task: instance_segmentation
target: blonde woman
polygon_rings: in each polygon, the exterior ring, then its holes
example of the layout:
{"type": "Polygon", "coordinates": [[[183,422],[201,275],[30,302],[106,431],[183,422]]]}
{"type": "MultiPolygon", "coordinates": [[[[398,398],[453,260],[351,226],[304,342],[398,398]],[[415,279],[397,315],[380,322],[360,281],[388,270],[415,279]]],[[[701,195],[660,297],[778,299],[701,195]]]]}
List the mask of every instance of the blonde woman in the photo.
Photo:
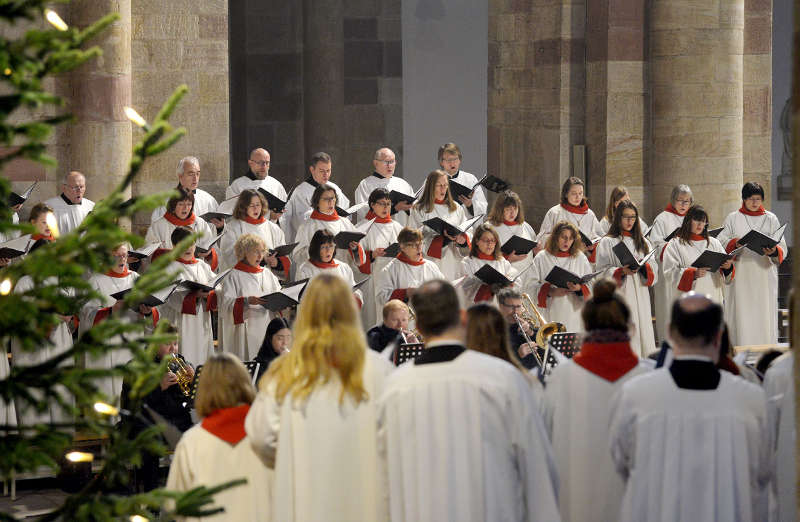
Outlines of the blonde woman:
{"type": "Polygon", "coordinates": [[[292,350],[276,359],[260,382],[260,391],[244,425],[256,451],[266,459],[275,458],[275,487],[273,497],[273,520],[380,521],[388,518],[377,462],[376,403],[392,366],[367,347],[350,287],[339,276],[323,273],[316,276],[308,285],[295,322],[292,350]]]}
{"type": "Polygon", "coordinates": [[[244,428],[244,421],[256,394],[248,373],[241,361],[232,354],[220,353],[211,356],[203,366],[199,379],[195,408],[202,421],[184,433],[176,448],[167,480],[167,488],[176,491],[187,491],[200,486],[210,487],[225,482],[245,477],[248,483],[214,494],[214,507],[225,507],[225,512],[208,518],[208,520],[269,521],[273,472],[256,455],[244,428]]]}

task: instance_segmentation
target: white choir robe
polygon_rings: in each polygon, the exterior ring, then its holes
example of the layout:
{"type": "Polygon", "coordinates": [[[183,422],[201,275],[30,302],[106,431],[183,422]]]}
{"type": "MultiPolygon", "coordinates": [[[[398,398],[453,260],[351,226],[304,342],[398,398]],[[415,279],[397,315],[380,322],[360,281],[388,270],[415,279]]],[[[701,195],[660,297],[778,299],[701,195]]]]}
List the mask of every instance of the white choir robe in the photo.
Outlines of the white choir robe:
{"type": "Polygon", "coordinates": [[[356,405],[348,394],[340,405],[341,385],[337,375],[326,383],[318,382],[309,397],[299,404],[289,395],[279,405],[276,400],[274,382],[258,393],[245,422],[246,431],[257,453],[267,460],[275,457],[275,476],[273,498],[273,521],[379,522],[388,520],[386,490],[382,488],[378,464],[376,430],[376,403],[383,390],[386,377],[392,370],[392,365],[377,353],[367,349],[363,368],[363,384],[369,399],[356,405]]]}
{"type": "Polygon", "coordinates": [[[421,229],[423,236],[423,254],[426,259],[435,262],[447,280],[452,281],[459,277],[461,260],[469,253],[471,237],[471,231],[467,231],[467,243],[460,248],[454,240],[442,247],[444,236],[440,236],[432,229],[423,223],[428,220],[437,217],[459,227],[467,218],[463,207],[457,203],[455,211],[450,211],[447,204],[434,204],[432,211],[427,212],[421,207],[413,207],[408,223],[408,227],[421,229]],[[441,252],[437,258],[437,250],[441,252]]]}
{"type": "Polygon", "coordinates": [[[763,504],[763,497],[771,472],[770,451],[765,394],[759,387],[722,370],[717,390],[680,389],[675,383],[668,368],[662,368],[636,377],[623,384],[621,391],[612,399],[609,434],[612,460],[626,484],[619,520],[623,522],[673,521],[678,522],[729,521],[754,522],[766,520],[766,508],[763,504]]]}
{"type": "MultiPolygon", "coordinates": [[[[201,216],[207,213],[216,211],[218,204],[217,200],[212,195],[205,191],[199,188],[194,190],[194,200],[193,211],[197,216],[201,216]]],[[[166,214],[166,208],[164,205],[153,210],[150,221],[152,223],[166,214]]]]}
{"type": "MultiPolygon", "coordinates": [[[[265,243],[267,250],[273,249],[286,243],[283,231],[272,221],[265,219],[261,222],[251,222],[234,218],[227,221],[224,232],[219,241],[219,264],[218,271],[221,272],[232,267],[239,261],[235,256],[234,246],[239,237],[245,234],[252,234],[261,238],[265,243]]],[[[283,266],[282,276],[288,280],[290,266],[286,266],[288,259],[280,259],[283,266]]]]}
{"type": "MultiPolygon", "coordinates": [[[[68,323],[59,320],[58,324],[51,332],[48,338],[51,344],[46,344],[35,351],[24,351],[17,339],[12,339],[11,348],[14,366],[36,366],[71,349],[73,345],[73,339],[68,323]]],[[[40,413],[28,405],[27,401],[18,398],[15,407],[19,424],[28,426],[38,423],[60,423],[73,421],[71,413],[62,409],[53,399],[48,399],[48,410],[40,413]]],[[[33,289],[34,285],[33,279],[26,275],[19,279],[14,288],[14,294],[22,294],[33,289]]],[[[59,386],[59,393],[66,401],[72,403],[74,399],[65,388],[59,386]]],[[[46,280],[44,285],[49,286],[57,285],[58,279],[52,276],[46,280]]],[[[66,295],[74,295],[72,289],[61,288],[61,292],[66,295]]],[[[41,397],[38,390],[30,390],[37,397],[41,397]]],[[[66,360],[61,365],[70,365],[72,361],[66,360]]],[[[7,358],[5,364],[8,369],[7,358]]]]}
{"type": "MultiPolygon", "coordinates": [[[[384,188],[390,192],[394,190],[410,196],[414,196],[415,192],[411,185],[405,180],[397,176],[391,176],[386,178],[374,172],[372,175],[365,178],[358,185],[355,192],[355,204],[364,202],[368,202],[370,194],[377,188],[384,188]]],[[[393,220],[399,223],[403,226],[407,224],[410,211],[399,211],[391,216],[393,220]]],[[[356,212],[359,221],[364,219],[369,210],[369,206],[356,212]]]]}
{"type": "MultiPolygon", "coordinates": [[[[14,402],[6,402],[4,399],[0,398],[0,424],[8,426],[12,426],[17,424],[17,416],[14,402]]],[[[0,380],[9,378],[10,372],[10,367],[8,360],[5,343],[0,348],[0,356],[3,360],[0,360],[0,380]]]]}
{"type": "Polygon", "coordinates": [[[236,178],[226,190],[225,199],[227,200],[239,195],[243,191],[247,189],[257,190],[261,188],[286,202],[287,198],[287,194],[283,185],[275,178],[268,175],[262,180],[258,179],[248,170],[247,174],[236,178]]]}
{"type": "Polygon", "coordinates": [[[91,212],[96,204],[92,201],[83,197],[80,204],[74,204],[69,201],[62,195],[46,200],[45,204],[52,208],[56,219],[59,232],[63,235],[68,233],[79,226],[88,214],[91,212]]]}
{"type": "Polygon", "coordinates": [[[253,450],[250,438],[246,436],[234,446],[206,430],[201,424],[197,424],[183,434],[177,446],[169,471],[166,488],[172,491],[187,491],[199,486],[212,487],[231,480],[246,478],[248,483],[214,494],[214,502],[205,508],[224,507],[224,512],[213,516],[200,518],[182,518],[178,520],[215,520],[269,522],[271,517],[274,471],[265,465],[253,450]]]}
{"type": "Polygon", "coordinates": [[[518,273],[508,260],[502,257],[499,259],[484,260],[470,255],[461,260],[461,271],[458,277],[463,277],[457,288],[465,306],[468,307],[475,303],[486,301],[493,301],[495,296],[491,293],[491,288],[473,274],[485,265],[489,265],[503,275],[512,280],[518,273]]]}
{"type": "Polygon", "coordinates": [[[558,322],[563,324],[568,332],[580,332],[584,331],[581,315],[584,300],[590,296],[590,285],[582,285],[582,296],[578,296],[575,292],[570,292],[564,296],[556,297],[548,295],[551,287],[550,283],[546,282],[546,278],[554,266],[558,266],[582,277],[592,272],[592,268],[586,256],[581,253],[575,256],[562,257],[552,255],[546,250],[542,250],[535,256],[533,267],[525,273],[522,277],[526,291],[534,301],[542,314],[549,322],[558,322]]]}
{"type": "MultiPolygon", "coordinates": [[[[3,243],[9,241],[18,237],[22,234],[20,230],[11,230],[6,232],[0,232],[0,243],[3,243]]],[[[11,223],[15,224],[19,224],[19,217],[17,213],[13,211],[12,216],[11,223]]]]}
{"type": "MultiPolygon", "coordinates": [[[[171,239],[171,234],[178,226],[168,219],[168,215],[165,215],[151,224],[146,233],[145,240],[147,244],[159,242],[161,249],[172,249],[173,245],[171,239]]],[[[216,237],[216,228],[192,212],[186,221],[190,222],[187,226],[195,232],[201,232],[204,238],[216,237]]],[[[169,215],[173,220],[177,220],[171,213],[169,215]]]]}
{"type": "MultiPolygon", "coordinates": [[[[602,236],[606,235],[610,229],[611,223],[607,216],[604,215],[599,222],[598,229],[598,234],[602,236]]],[[[643,234],[646,232],[648,227],[645,221],[639,216],[638,222],[639,220],[640,229],[643,234]]]]}
{"type": "Polygon", "coordinates": [[[408,302],[407,288],[417,288],[427,281],[445,278],[435,263],[425,259],[418,263],[405,261],[402,253],[396,258],[391,260],[379,274],[376,283],[376,299],[380,310],[390,299],[397,299],[408,302]]]}
{"type": "MultiPolygon", "coordinates": [[[[524,222],[512,225],[508,225],[503,222],[496,224],[490,222],[497,232],[499,237],[499,242],[501,247],[513,236],[518,236],[532,241],[536,241],[537,235],[531,226],[526,222],[524,222]]],[[[512,266],[520,273],[533,263],[534,255],[533,248],[524,259],[512,263],[512,266]]]]}
{"type": "MultiPolygon", "coordinates": [[[[734,346],[777,343],[778,330],[778,267],[788,251],[785,240],[781,238],[776,256],[759,255],[746,248],[740,253],[736,262],[736,278],[725,289],[725,317],[731,341],[734,346]]],[[[723,228],[718,237],[721,244],[729,252],[733,250],[737,241],[751,230],[756,230],[770,237],[781,225],[775,214],[768,212],[760,216],[748,216],[738,210],[729,214],[724,221],[723,228]]]]}
{"type": "MultiPolygon", "coordinates": [[[[211,310],[216,308],[216,292],[210,293],[208,299],[192,298],[187,290],[183,288],[174,292],[167,301],[163,311],[172,324],[178,328],[180,352],[189,363],[195,366],[204,364],[208,357],[214,353],[211,310]]],[[[173,261],[168,267],[168,271],[178,273],[178,279],[195,281],[204,284],[208,284],[214,279],[215,275],[208,264],[196,258],[193,263],[183,263],[179,261],[173,261]]]]}
{"type": "Polygon", "coordinates": [[[796,502],[795,495],[797,479],[795,453],[796,432],[795,427],[795,399],[793,373],[794,354],[790,351],[774,361],[767,371],[763,382],[764,390],[767,396],[770,427],[775,435],[773,444],[775,472],[771,482],[770,515],[769,520],[773,522],[796,522],[796,502]]]}
{"type": "Polygon", "coordinates": [[[629,276],[622,275],[622,269],[613,248],[622,240],[638,262],[653,248],[645,238],[646,252],[636,252],[633,238],[629,236],[613,237],[606,236],[600,242],[597,248],[596,271],[606,270],[601,276],[616,280],[620,292],[631,311],[631,319],[636,330],[631,333],[631,345],[635,353],[641,357],[645,357],[656,350],[656,346],[653,328],[649,288],[657,281],[658,265],[655,261],[655,255],[647,262],[647,277],[645,281],[640,273],[629,276]]]}
{"type": "MultiPolygon", "coordinates": [[[[403,226],[396,221],[380,222],[376,218],[368,230],[366,235],[360,242],[365,251],[365,263],[357,267],[361,273],[371,277],[361,288],[364,298],[364,304],[361,310],[361,314],[363,326],[368,329],[382,322],[382,312],[383,304],[378,302],[376,295],[377,286],[376,282],[379,274],[393,258],[385,256],[381,256],[370,262],[372,252],[378,248],[385,248],[397,242],[397,237],[403,226]]],[[[365,222],[359,222],[358,227],[362,226],[365,222]]]]}
{"type": "MultiPolygon", "coordinates": [[[[287,203],[284,213],[280,219],[280,225],[288,242],[294,242],[300,226],[308,219],[307,215],[311,208],[311,200],[314,192],[318,185],[312,180],[307,179],[295,187],[287,203]]],[[[328,184],[334,187],[337,197],[337,206],[345,209],[350,206],[350,200],[336,184],[329,180],[328,184]]]]}
{"type": "MultiPolygon", "coordinates": [[[[352,288],[355,284],[353,272],[351,268],[346,264],[333,260],[331,267],[322,267],[314,265],[310,259],[303,263],[298,267],[296,279],[301,280],[306,278],[310,279],[321,273],[334,274],[342,279],[352,288]]],[[[353,295],[359,308],[363,307],[364,299],[361,289],[353,291],[353,295]]]]}
{"type": "Polygon", "coordinates": [[[573,224],[591,240],[595,239],[603,234],[600,228],[599,223],[593,211],[587,208],[586,213],[575,213],[570,211],[561,204],[559,204],[550,208],[545,215],[536,241],[543,246],[556,224],[562,221],[566,221],[573,224]]]}
{"type": "Polygon", "coordinates": [[[244,361],[250,361],[256,357],[263,341],[270,318],[270,312],[261,305],[252,305],[247,302],[250,296],[260,297],[280,290],[280,282],[270,271],[259,268],[257,269],[238,263],[221,284],[222,288],[218,295],[218,300],[220,309],[218,314],[220,347],[223,351],[232,353],[244,361]],[[236,267],[245,267],[246,271],[236,267]]]}
{"type": "MultiPolygon", "coordinates": [[[[81,310],[80,321],[80,333],[84,332],[107,317],[112,313],[111,308],[117,301],[110,295],[131,287],[139,276],[138,272],[128,271],[126,275],[112,276],[105,274],[93,274],[89,279],[89,283],[93,289],[103,296],[100,300],[95,299],[88,301],[81,310]]],[[[86,368],[110,368],[125,364],[132,358],[129,350],[124,348],[109,351],[98,357],[86,356],[86,368]]],[[[98,388],[112,400],[120,396],[123,380],[122,376],[111,376],[98,381],[98,388]]],[[[133,310],[126,308],[120,311],[119,319],[132,323],[140,320],[141,316],[133,310]]],[[[152,315],[147,320],[153,327],[157,324],[160,312],[157,308],[152,308],[152,315]]],[[[108,341],[114,344],[124,342],[119,337],[108,341]]],[[[134,337],[128,334],[129,339],[134,337]]]]}
{"type": "Polygon", "coordinates": [[[559,498],[562,522],[607,521],[617,520],[625,487],[624,481],[616,472],[609,450],[609,405],[613,396],[630,378],[648,371],[647,365],[641,362],[613,382],[594,373],[569,359],[554,368],[544,389],[543,416],[552,444],[560,481],[559,498]]]}
{"type": "MultiPolygon", "coordinates": [[[[316,213],[312,213],[310,218],[303,222],[296,234],[294,241],[298,243],[292,253],[292,260],[295,266],[299,266],[309,258],[308,250],[311,240],[317,230],[329,230],[334,236],[343,231],[355,231],[355,225],[349,220],[337,216],[335,220],[315,219],[316,213]]],[[[353,267],[357,267],[365,262],[363,247],[359,244],[357,260],[349,250],[336,248],[335,259],[349,264],[353,267]]]]}
{"type": "Polygon", "coordinates": [[[659,341],[665,341],[671,312],[671,303],[666,279],[664,275],[663,260],[664,250],[667,243],[663,240],[682,224],[684,216],[677,214],[670,205],[655,217],[648,239],[654,248],[658,248],[657,256],[659,264],[659,272],[654,288],[654,300],[656,323],[656,336],[659,341]]]}
{"type": "Polygon", "coordinates": [[[538,408],[540,392],[532,387],[519,370],[501,359],[467,349],[451,361],[419,365],[409,362],[402,365],[389,377],[385,390],[379,401],[378,450],[388,477],[387,491],[389,496],[391,520],[396,522],[475,521],[558,521],[558,480],[551,448],[538,408]]]}
{"type": "MultiPolygon", "coordinates": [[[[457,204],[462,207],[465,212],[465,217],[470,218],[482,214],[486,215],[488,208],[488,202],[482,185],[475,188],[472,198],[472,207],[464,207],[454,195],[457,204]]],[[[455,175],[449,178],[462,185],[470,188],[476,185],[479,180],[474,174],[461,170],[459,170],[455,175]]]]}
{"type": "Polygon", "coordinates": [[[724,298],[723,285],[730,284],[736,275],[736,268],[735,263],[728,275],[724,275],[721,269],[713,273],[707,273],[702,277],[694,279],[695,268],[690,266],[706,249],[725,254],[725,251],[717,239],[709,236],[708,246],[705,239],[685,243],[680,239],[676,237],[669,242],[664,251],[663,269],[667,283],[666,287],[667,302],[671,304],[683,292],[694,291],[698,293],[708,295],[720,305],[724,305],[724,298]]]}

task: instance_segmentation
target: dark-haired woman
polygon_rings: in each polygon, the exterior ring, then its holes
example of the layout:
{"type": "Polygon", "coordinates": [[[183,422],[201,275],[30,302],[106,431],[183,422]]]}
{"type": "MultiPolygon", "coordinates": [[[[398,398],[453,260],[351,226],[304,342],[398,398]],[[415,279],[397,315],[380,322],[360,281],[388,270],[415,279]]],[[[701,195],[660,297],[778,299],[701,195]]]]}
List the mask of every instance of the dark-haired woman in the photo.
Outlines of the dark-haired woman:
{"type": "MultiPolygon", "coordinates": [[[[511,237],[516,236],[533,241],[535,241],[537,236],[531,225],[525,221],[523,205],[521,199],[515,192],[507,190],[497,196],[487,220],[496,229],[499,239],[499,246],[502,247],[511,237]]],[[[519,273],[532,263],[536,252],[532,249],[529,253],[523,254],[514,252],[503,255],[519,273]]]]}
{"type": "MultiPolygon", "coordinates": [[[[312,237],[308,250],[309,258],[297,268],[297,280],[310,279],[322,273],[333,274],[339,277],[352,288],[355,284],[352,268],[346,264],[338,261],[334,258],[336,247],[333,234],[327,230],[317,230],[312,237]]],[[[363,296],[360,289],[353,293],[359,308],[363,305],[363,296]]]]}
{"type": "Polygon", "coordinates": [[[641,363],[631,347],[628,334],[631,315],[624,299],[616,291],[615,281],[601,280],[594,284],[593,295],[580,313],[587,333],[579,354],[555,367],[545,388],[543,415],[553,446],[555,461],[561,481],[559,498],[562,521],[575,522],[591,520],[617,520],[625,488],[624,480],[617,474],[609,452],[609,404],[612,396],[631,378],[647,371],[645,364],[641,363]]]}
{"type": "Polygon", "coordinates": [[[470,251],[470,255],[461,261],[461,272],[460,276],[464,278],[458,288],[462,297],[467,305],[492,300],[499,289],[482,282],[475,274],[479,270],[485,265],[489,265],[498,272],[510,279],[517,275],[517,271],[508,260],[503,257],[500,248],[498,234],[492,225],[485,223],[476,227],[470,251]]]}
{"type": "Polygon", "coordinates": [[[678,233],[667,245],[664,251],[663,269],[665,276],[668,302],[670,302],[682,292],[693,291],[707,295],[720,304],[724,303],[724,295],[723,288],[725,284],[730,284],[736,272],[731,259],[723,263],[718,271],[710,272],[704,267],[698,268],[691,266],[706,249],[725,254],[724,248],[717,239],[709,236],[707,228],[708,216],[705,210],[697,204],[688,210],[678,233]]]}
{"type": "MultiPolygon", "coordinates": [[[[783,262],[787,248],[783,237],[775,248],[765,249],[759,254],[744,248],[737,261],[737,276],[727,289],[725,305],[725,315],[733,345],[771,344],[777,342],[778,325],[777,320],[778,266],[783,262]]],[[[752,229],[771,237],[780,226],[778,217],[763,208],[764,190],[758,183],[748,182],[742,187],[742,205],[740,209],[729,214],[723,224],[723,229],[718,238],[728,253],[739,246],[739,240],[752,229]]]]}
{"type": "Polygon", "coordinates": [[[635,273],[627,267],[623,267],[613,249],[622,242],[639,263],[651,249],[651,244],[643,237],[637,208],[631,201],[623,200],[616,208],[613,220],[607,235],[598,243],[596,270],[606,270],[604,276],[613,278],[626,301],[633,311],[632,320],[635,330],[631,335],[631,345],[635,353],[641,357],[645,357],[656,348],[652,322],[649,289],[656,281],[658,266],[652,256],[641,272],[635,273]]]}
{"type": "Polygon", "coordinates": [[[161,243],[159,248],[153,255],[154,259],[173,247],[171,240],[171,234],[177,226],[185,226],[190,228],[195,232],[201,232],[206,237],[215,237],[216,229],[200,217],[195,215],[193,211],[194,203],[194,197],[192,193],[179,190],[179,195],[168,200],[165,214],[150,225],[145,236],[146,243],[161,243]]]}
{"type": "MultiPolygon", "coordinates": [[[[584,195],[584,184],[582,180],[576,177],[570,177],[563,183],[561,191],[561,200],[559,204],[549,209],[544,217],[537,240],[540,244],[544,244],[555,226],[560,222],[565,221],[576,226],[580,232],[593,241],[601,235],[599,223],[593,211],[589,208],[588,203],[584,195]]],[[[594,246],[587,248],[587,254],[591,263],[595,263],[594,246]]],[[[582,240],[579,235],[578,240],[582,240]]]]}
{"type": "Polygon", "coordinates": [[[535,256],[533,267],[522,277],[525,281],[525,287],[547,320],[562,323],[568,332],[578,332],[582,330],[579,314],[584,302],[590,295],[589,285],[580,285],[570,282],[567,289],[551,285],[546,279],[553,267],[558,266],[579,276],[588,275],[592,270],[590,263],[583,253],[583,247],[577,227],[571,223],[563,221],[556,224],[546,242],[545,248],[535,256]]]}
{"type": "Polygon", "coordinates": [[[265,373],[272,361],[282,354],[290,351],[293,338],[290,322],[285,317],[276,317],[269,322],[263,342],[255,360],[261,364],[258,371],[258,379],[265,373]]]}

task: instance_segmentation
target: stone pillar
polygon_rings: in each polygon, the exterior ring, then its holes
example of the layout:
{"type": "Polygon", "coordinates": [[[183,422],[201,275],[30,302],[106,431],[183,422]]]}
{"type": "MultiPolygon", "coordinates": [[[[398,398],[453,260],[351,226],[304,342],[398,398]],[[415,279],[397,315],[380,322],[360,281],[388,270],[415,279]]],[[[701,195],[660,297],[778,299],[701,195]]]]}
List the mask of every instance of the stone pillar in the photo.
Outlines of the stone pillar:
{"type": "Polygon", "coordinates": [[[303,6],[303,43],[303,95],[305,155],[306,159],[316,151],[327,151],[333,157],[335,178],[337,160],[343,158],[344,110],[344,9],[342,0],[305,0],[303,6]]]}
{"type": "Polygon", "coordinates": [[[696,201],[708,209],[711,225],[720,226],[725,215],[740,206],[743,165],[742,135],[743,127],[743,78],[742,69],[744,10],[744,0],[727,0],[723,2],[653,0],[650,5],[650,73],[652,104],[652,136],[649,183],[650,209],[666,205],[672,186],[685,182],[692,187],[696,201]]]}
{"type": "Polygon", "coordinates": [[[645,29],[645,0],[588,0],[586,38],[586,143],[588,196],[598,217],[604,212],[609,193],[617,185],[625,186],[642,214],[650,221],[652,209],[645,209],[644,190],[644,173],[646,124],[645,29]]]}
{"type": "Polygon", "coordinates": [[[103,55],[71,73],[71,88],[70,107],[77,121],[68,126],[69,163],[60,165],[60,176],[71,170],[77,170],[85,174],[87,181],[86,197],[95,201],[107,196],[126,174],[131,155],[132,125],[124,114],[122,108],[131,104],[131,0],[75,0],[70,5],[69,18],[70,24],[85,27],[108,13],[117,12],[122,17],[92,42],[102,49],[103,55]]]}

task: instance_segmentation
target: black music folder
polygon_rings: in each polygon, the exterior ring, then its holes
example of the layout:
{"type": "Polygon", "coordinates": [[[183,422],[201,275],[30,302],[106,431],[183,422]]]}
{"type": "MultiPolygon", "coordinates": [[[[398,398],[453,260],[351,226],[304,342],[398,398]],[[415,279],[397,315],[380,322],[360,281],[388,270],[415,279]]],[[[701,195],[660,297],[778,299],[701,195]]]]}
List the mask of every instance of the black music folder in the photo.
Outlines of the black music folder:
{"type": "MultiPolygon", "coordinates": [[[[164,304],[172,294],[178,288],[178,283],[172,283],[164,288],[147,296],[135,304],[133,309],[135,310],[140,303],[150,307],[155,307],[164,304]]],[[[132,289],[132,287],[130,287],[112,294],[110,296],[117,300],[123,300],[132,289]]]]}
{"type": "Polygon", "coordinates": [[[679,232],[681,227],[680,226],[675,229],[668,235],[664,238],[664,242],[667,242],[676,237],[679,232]]]}
{"type": "Polygon", "coordinates": [[[568,289],[567,283],[571,282],[575,284],[582,285],[587,283],[595,277],[603,272],[603,271],[594,272],[583,276],[579,276],[571,272],[556,265],[551,270],[546,277],[545,280],[551,284],[560,288],[568,289]]]}
{"type": "Polygon", "coordinates": [[[283,287],[279,291],[268,294],[261,297],[266,302],[261,305],[271,311],[275,312],[297,305],[300,301],[304,290],[309,280],[306,278],[283,287]]]}
{"type": "Polygon", "coordinates": [[[611,249],[613,251],[620,263],[620,266],[629,268],[635,272],[646,270],[645,265],[653,256],[658,250],[658,248],[654,248],[647,254],[644,257],[641,261],[637,261],[635,257],[628,247],[624,242],[621,241],[611,249]]]}
{"type": "Polygon", "coordinates": [[[585,234],[581,231],[579,230],[580,237],[582,241],[587,248],[591,247],[599,242],[602,238],[602,236],[599,236],[593,240],[592,240],[585,234]]]}
{"type": "Polygon", "coordinates": [[[26,235],[10,240],[4,243],[0,244],[0,258],[11,259],[24,255],[28,252],[33,243],[30,235],[26,235]]]}
{"type": "Polygon", "coordinates": [[[203,219],[207,221],[211,219],[218,219],[223,220],[232,217],[238,199],[238,195],[221,202],[214,211],[208,212],[200,216],[203,219]]]}
{"type": "Polygon", "coordinates": [[[218,243],[224,233],[224,232],[219,234],[207,236],[206,234],[201,235],[197,240],[195,244],[196,250],[201,253],[205,253],[209,251],[217,243],[218,243]]]}
{"type": "Polygon", "coordinates": [[[392,202],[392,214],[397,212],[395,208],[396,205],[401,202],[405,202],[409,204],[414,204],[417,198],[415,195],[409,195],[395,190],[391,190],[389,194],[390,198],[392,202]]]}
{"type": "Polygon", "coordinates": [[[697,268],[707,268],[711,272],[715,272],[720,269],[720,266],[728,260],[739,254],[745,247],[743,246],[734,250],[728,254],[710,250],[706,250],[693,262],[691,266],[697,268]]]}
{"type": "Polygon", "coordinates": [[[346,250],[350,249],[349,242],[358,242],[366,236],[366,234],[358,231],[353,231],[343,230],[334,236],[334,240],[337,248],[346,250]]]}
{"type": "Polygon", "coordinates": [[[504,254],[509,255],[514,252],[518,255],[526,255],[537,246],[537,242],[532,240],[513,235],[502,245],[501,250],[504,254]]]}
{"type": "Polygon", "coordinates": [[[284,245],[278,246],[273,249],[268,250],[270,256],[274,254],[278,257],[287,256],[291,254],[295,247],[300,243],[296,242],[284,245]]]}
{"type": "Polygon", "coordinates": [[[782,240],[785,231],[786,223],[780,227],[771,235],[767,235],[755,230],[751,230],[740,239],[738,241],[739,244],[744,245],[751,250],[759,255],[763,255],[763,248],[773,248],[782,240]]]}
{"type": "Polygon", "coordinates": [[[266,198],[269,210],[278,213],[284,212],[288,199],[284,200],[280,198],[266,190],[262,187],[258,187],[258,191],[266,198]]]}
{"type": "Polygon", "coordinates": [[[183,280],[179,282],[179,286],[183,286],[191,291],[204,291],[209,292],[213,290],[228,276],[232,269],[227,269],[218,275],[210,282],[206,284],[191,280],[183,280]]]}
{"type": "Polygon", "coordinates": [[[368,202],[361,202],[363,203],[358,203],[349,207],[345,209],[337,205],[335,209],[339,217],[348,217],[351,215],[368,206],[368,202]]]}
{"type": "Polygon", "coordinates": [[[442,218],[436,217],[426,220],[423,224],[430,228],[440,235],[444,235],[445,230],[450,236],[455,237],[462,233],[465,233],[481,219],[485,214],[481,214],[468,220],[459,225],[455,225],[444,220],[442,218]]]}
{"type": "Polygon", "coordinates": [[[140,260],[148,257],[151,255],[160,247],[161,243],[159,242],[154,242],[145,245],[139,248],[130,250],[128,253],[129,257],[133,257],[140,260]]]}
{"type": "Polygon", "coordinates": [[[25,203],[37,185],[39,183],[35,181],[34,183],[21,194],[15,192],[11,192],[9,198],[9,207],[13,207],[25,203]]]}
{"type": "Polygon", "coordinates": [[[719,228],[709,229],[707,234],[711,237],[717,238],[721,232],[724,228],[725,227],[717,227],[719,228]]]}
{"type": "Polygon", "coordinates": [[[470,198],[478,186],[483,186],[488,190],[492,192],[500,192],[508,188],[510,185],[503,180],[492,175],[486,174],[474,185],[470,187],[462,184],[452,178],[449,179],[449,185],[452,197],[458,202],[459,200],[459,196],[470,198]]]}
{"type": "Polygon", "coordinates": [[[384,252],[384,256],[389,257],[396,257],[400,252],[400,247],[399,243],[395,242],[385,248],[384,252]]]}

